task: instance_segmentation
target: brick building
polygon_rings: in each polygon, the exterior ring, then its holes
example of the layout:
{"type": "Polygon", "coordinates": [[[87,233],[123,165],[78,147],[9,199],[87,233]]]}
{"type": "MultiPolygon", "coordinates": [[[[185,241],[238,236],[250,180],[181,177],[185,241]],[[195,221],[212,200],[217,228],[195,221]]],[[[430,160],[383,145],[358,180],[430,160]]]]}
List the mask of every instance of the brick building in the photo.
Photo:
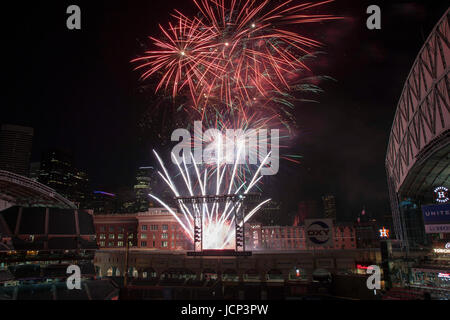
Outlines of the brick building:
{"type": "Polygon", "coordinates": [[[143,212],[128,214],[98,214],[94,216],[94,223],[99,247],[107,249],[118,249],[127,247],[125,240],[128,236],[130,248],[146,250],[190,250],[190,243],[182,229],[176,220],[166,209],[160,208],[149,208],[147,212],[143,212]]]}
{"type": "MultiPolygon", "coordinates": [[[[130,242],[130,248],[142,250],[193,250],[193,245],[175,218],[165,208],[150,208],[145,212],[126,214],[110,214],[94,215],[94,221],[99,248],[110,249],[116,249],[125,248],[126,244],[125,239],[127,235],[130,242]]],[[[245,241],[247,250],[312,250],[306,243],[304,226],[265,226],[259,223],[247,223],[245,229],[245,241]]],[[[356,243],[355,228],[351,225],[338,224],[333,227],[334,237],[334,245],[325,249],[357,249],[356,243]]]]}
{"type": "MultiPolygon", "coordinates": [[[[307,247],[304,230],[304,226],[266,226],[256,223],[250,223],[246,225],[246,248],[249,250],[309,250],[313,248],[307,247]]],[[[351,225],[338,224],[334,226],[334,243],[333,247],[325,249],[356,249],[356,245],[355,228],[351,225]]]]}

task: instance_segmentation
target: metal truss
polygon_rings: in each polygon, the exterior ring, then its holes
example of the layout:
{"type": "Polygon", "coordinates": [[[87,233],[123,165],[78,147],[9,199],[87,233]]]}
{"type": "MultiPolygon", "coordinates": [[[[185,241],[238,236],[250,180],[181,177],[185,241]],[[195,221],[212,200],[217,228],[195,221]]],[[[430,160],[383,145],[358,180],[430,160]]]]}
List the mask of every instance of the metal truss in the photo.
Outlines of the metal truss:
{"type": "Polygon", "coordinates": [[[6,171],[0,169],[0,199],[19,205],[28,206],[54,206],[64,208],[70,208],[74,209],[76,208],[75,204],[59,194],[53,189],[33,180],[23,176],[6,171]]]}
{"type": "Polygon", "coordinates": [[[399,209],[398,193],[410,171],[423,152],[428,149],[450,129],[450,100],[449,96],[450,88],[449,72],[450,58],[450,32],[449,28],[450,10],[449,8],[432,31],[419,53],[408,76],[399,100],[390,135],[385,163],[387,172],[389,189],[393,220],[397,238],[402,242],[404,249],[409,250],[407,233],[405,222],[399,209]]]}
{"type": "Polygon", "coordinates": [[[420,151],[437,137],[450,128],[450,101],[449,97],[450,87],[449,73],[450,57],[450,36],[449,23],[450,13],[448,9],[447,11],[435,27],[418,55],[405,84],[397,109],[390,135],[386,159],[386,167],[389,175],[393,178],[394,188],[397,193],[409,171],[414,164],[420,151]]]}

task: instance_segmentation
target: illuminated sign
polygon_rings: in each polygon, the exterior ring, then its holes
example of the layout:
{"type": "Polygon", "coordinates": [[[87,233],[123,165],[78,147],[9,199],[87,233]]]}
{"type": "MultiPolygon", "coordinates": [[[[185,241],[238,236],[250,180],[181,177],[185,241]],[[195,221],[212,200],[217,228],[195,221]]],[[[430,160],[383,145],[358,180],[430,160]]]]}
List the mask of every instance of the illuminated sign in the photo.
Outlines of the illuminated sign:
{"type": "Polygon", "coordinates": [[[312,246],[333,246],[333,240],[332,233],[333,224],[332,219],[305,219],[305,229],[306,239],[307,245],[312,246]]]}
{"type": "Polygon", "coordinates": [[[356,267],[356,269],[365,270],[372,270],[372,266],[366,266],[361,264],[357,264],[356,267]]]}
{"type": "Polygon", "coordinates": [[[436,202],[441,203],[446,203],[450,200],[449,197],[448,192],[448,188],[441,186],[438,187],[434,189],[435,197],[436,202]]]}
{"type": "Polygon", "coordinates": [[[450,281],[450,274],[448,273],[438,273],[438,277],[440,278],[449,279],[450,281]]]}
{"type": "Polygon", "coordinates": [[[428,233],[450,233],[450,224],[433,224],[429,225],[425,225],[425,232],[428,233]]]}
{"type": "Polygon", "coordinates": [[[432,250],[436,253],[443,253],[447,254],[450,253],[450,249],[435,248],[432,250]]]}
{"type": "Polygon", "coordinates": [[[436,205],[422,206],[422,210],[424,214],[424,219],[426,224],[441,223],[450,222],[450,205],[448,204],[444,204],[442,205],[436,205]]]}
{"type": "Polygon", "coordinates": [[[382,238],[389,238],[389,229],[385,229],[385,227],[382,227],[382,229],[379,229],[381,239],[382,238]]]}

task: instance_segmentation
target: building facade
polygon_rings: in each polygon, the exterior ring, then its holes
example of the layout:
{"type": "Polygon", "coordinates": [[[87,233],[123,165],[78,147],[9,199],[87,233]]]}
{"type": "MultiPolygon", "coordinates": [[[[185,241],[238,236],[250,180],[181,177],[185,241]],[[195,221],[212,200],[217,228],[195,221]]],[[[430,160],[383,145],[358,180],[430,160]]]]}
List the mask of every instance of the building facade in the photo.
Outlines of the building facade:
{"type": "Polygon", "coordinates": [[[144,250],[162,250],[166,251],[187,250],[191,249],[190,241],[176,220],[166,209],[160,208],[150,208],[145,212],[122,214],[94,214],[94,220],[99,248],[112,249],[122,249],[126,247],[126,240],[127,236],[129,240],[129,248],[144,250]]]}
{"type": "Polygon", "coordinates": [[[331,195],[326,195],[322,197],[323,206],[324,218],[327,218],[336,219],[336,201],[335,196],[331,195]]]}
{"type": "Polygon", "coordinates": [[[32,147],[32,143],[34,131],[33,128],[6,124],[0,126],[0,170],[4,170],[10,172],[24,176],[29,176],[29,171],[30,159],[32,147]]]}
{"type": "Polygon", "coordinates": [[[66,151],[58,149],[52,149],[43,153],[40,164],[39,177],[38,181],[52,188],[76,204],[79,208],[85,208],[89,200],[89,180],[88,175],[84,172],[74,167],[72,154],[66,151]]]}
{"type": "MultiPolygon", "coordinates": [[[[250,251],[265,250],[313,250],[313,248],[308,246],[306,245],[305,230],[304,225],[298,226],[266,226],[256,223],[247,223],[245,230],[246,237],[245,238],[246,249],[250,251]]],[[[315,248],[314,250],[331,249],[341,249],[345,250],[357,248],[356,243],[356,234],[354,226],[341,224],[334,226],[334,233],[333,246],[325,248],[315,248]]]]}
{"type": "Polygon", "coordinates": [[[154,172],[155,174],[155,169],[150,166],[146,167],[140,167],[137,172],[136,177],[136,183],[134,186],[134,190],[136,198],[136,212],[142,212],[147,211],[150,205],[149,195],[147,194],[151,193],[151,186],[157,182],[153,181],[155,177],[154,172]]]}
{"type": "MultiPolygon", "coordinates": [[[[130,248],[143,250],[166,251],[193,250],[193,244],[175,218],[165,208],[150,208],[145,212],[122,214],[94,214],[94,221],[99,248],[110,249],[126,248],[126,235],[128,231],[130,248]]],[[[276,250],[314,250],[306,245],[304,226],[265,226],[260,223],[245,223],[245,246],[247,251],[276,250]]],[[[329,249],[342,250],[353,250],[357,248],[356,235],[356,228],[350,224],[336,224],[333,229],[334,237],[332,246],[315,250],[329,249]]]]}

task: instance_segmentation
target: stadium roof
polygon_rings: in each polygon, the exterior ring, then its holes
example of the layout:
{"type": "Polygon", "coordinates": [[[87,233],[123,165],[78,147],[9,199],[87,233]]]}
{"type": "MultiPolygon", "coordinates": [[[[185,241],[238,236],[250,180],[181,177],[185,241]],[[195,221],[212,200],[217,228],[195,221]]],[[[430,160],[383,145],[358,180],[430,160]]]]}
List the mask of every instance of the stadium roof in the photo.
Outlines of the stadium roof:
{"type": "Polygon", "coordinates": [[[76,208],[75,204],[59,194],[53,189],[46,186],[38,182],[23,176],[6,171],[0,169],[0,199],[17,205],[24,206],[58,207],[59,208],[76,208]]]}

